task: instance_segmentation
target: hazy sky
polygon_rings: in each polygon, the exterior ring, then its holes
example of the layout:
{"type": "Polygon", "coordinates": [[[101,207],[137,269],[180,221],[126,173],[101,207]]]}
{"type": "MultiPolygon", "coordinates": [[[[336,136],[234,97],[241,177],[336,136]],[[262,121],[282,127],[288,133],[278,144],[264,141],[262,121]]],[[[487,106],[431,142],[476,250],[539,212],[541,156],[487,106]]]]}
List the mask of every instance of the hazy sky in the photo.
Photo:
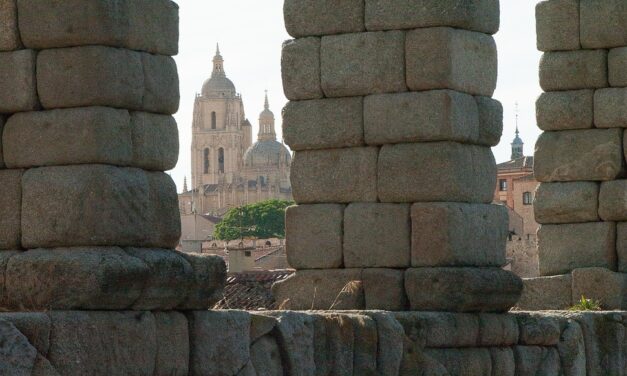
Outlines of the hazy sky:
{"type": "MultiPolygon", "coordinates": [[[[282,12],[283,0],[230,0],[222,2],[203,0],[177,0],[180,7],[180,52],[176,58],[180,78],[181,100],[179,112],[175,115],[179,128],[181,147],[178,166],[170,173],[181,191],[184,176],[189,177],[191,169],[190,161],[191,125],[194,97],[200,90],[203,83],[211,74],[215,46],[218,41],[225,61],[225,71],[243,97],[246,115],[253,125],[253,135],[255,139],[258,128],[258,115],[263,109],[263,97],[265,88],[269,91],[270,105],[277,120],[276,128],[279,138],[281,131],[281,110],[287,101],[282,92],[280,68],[281,45],[283,41],[290,38],[284,28],[282,12]]],[[[494,149],[497,162],[508,160],[510,155],[510,143],[514,136],[515,102],[519,103],[519,126],[525,146],[525,155],[532,155],[535,141],[540,132],[535,125],[535,101],[541,90],[538,83],[538,65],[540,54],[536,49],[534,8],[537,1],[501,0],[501,29],[495,36],[499,52],[499,78],[495,98],[501,101],[505,109],[504,132],[501,144],[494,149]]]]}

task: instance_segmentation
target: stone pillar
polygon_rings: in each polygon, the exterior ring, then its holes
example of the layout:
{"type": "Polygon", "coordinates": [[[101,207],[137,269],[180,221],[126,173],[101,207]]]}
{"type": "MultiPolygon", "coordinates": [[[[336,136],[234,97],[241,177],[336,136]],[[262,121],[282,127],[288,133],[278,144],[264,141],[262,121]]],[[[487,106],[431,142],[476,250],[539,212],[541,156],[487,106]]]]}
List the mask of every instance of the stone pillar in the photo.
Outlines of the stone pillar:
{"type": "MultiPolygon", "coordinates": [[[[550,0],[540,2],[536,7],[538,49],[544,52],[540,65],[540,84],[544,92],[537,101],[537,124],[544,132],[537,142],[535,154],[535,178],[541,182],[536,195],[535,208],[536,220],[543,225],[538,232],[540,274],[547,277],[528,282],[530,294],[551,290],[561,298],[552,301],[577,301],[583,296],[599,300],[606,309],[627,309],[627,185],[625,165],[625,129],[627,125],[627,2],[623,0],[550,0]],[[562,287],[543,287],[549,285],[562,287]]],[[[541,304],[533,308],[547,308],[541,304]]]]}
{"type": "Polygon", "coordinates": [[[73,310],[129,310],[206,309],[219,297],[224,280],[225,271],[223,261],[213,258],[185,255],[174,251],[180,236],[180,221],[175,185],[165,171],[174,168],[178,157],[178,131],[172,114],[177,111],[179,102],[178,75],[173,57],[178,51],[178,6],[170,0],[139,1],[79,0],[58,1],[40,0],[2,0],[0,6],[0,129],[0,251],[0,306],[1,310],[73,310]]]}
{"type": "Polygon", "coordinates": [[[293,194],[298,205],[288,209],[286,219],[288,261],[298,272],[272,288],[280,305],[293,309],[360,309],[461,311],[506,311],[517,301],[523,285],[515,275],[501,269],[506,262],[507,213],[505,207],[491,204],[496,178],[496,164],[490,148],[498,143],[502,130],[502,106],[491,98],[497,81],[497,53],[493,36],[499,26],[499,2],[471,0],[354,0],[328,1],[286,0],[284,8],[287,31],[295,38],[283,45],[282,68],[285,94],[290,100],[283,112],[284,138],[295,153],[291,173],[293,194]]]}

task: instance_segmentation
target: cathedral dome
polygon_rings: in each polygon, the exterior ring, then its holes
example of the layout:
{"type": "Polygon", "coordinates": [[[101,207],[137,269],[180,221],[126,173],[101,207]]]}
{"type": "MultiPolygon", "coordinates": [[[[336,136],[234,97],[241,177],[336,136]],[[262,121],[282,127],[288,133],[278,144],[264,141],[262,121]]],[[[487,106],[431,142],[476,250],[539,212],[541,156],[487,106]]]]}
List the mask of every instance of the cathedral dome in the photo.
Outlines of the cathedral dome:
{"type": "Polygon", "coordinates": [[[224,75],[212,75],[212,77],[205,81],[202,88],[202,95],[205,97],[210,97],[235,96],[236,92],[235,86],[231,80],[224,75]]]}
{"type": "Polygon", "coordinates": [[[272,166],[289,165],[291,161],[291,156],[289,150],[281,143],[275,140],[263,140],[257,142],[247,150],[244,156],[244,162],[246,167],[259,167],[271,165],[272,166]]]}

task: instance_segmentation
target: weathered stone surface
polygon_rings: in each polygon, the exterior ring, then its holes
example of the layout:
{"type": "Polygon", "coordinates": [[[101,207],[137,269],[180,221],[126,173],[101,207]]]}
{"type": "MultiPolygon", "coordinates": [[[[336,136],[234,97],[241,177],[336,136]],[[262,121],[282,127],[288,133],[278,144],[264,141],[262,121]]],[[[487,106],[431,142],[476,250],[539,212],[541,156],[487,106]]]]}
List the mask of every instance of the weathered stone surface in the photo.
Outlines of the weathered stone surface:
{"type": "Polygon", "coordinates": [[[24,376],[30,376],[35,363],[35,359],[37,355],[37,350],[30,344],[28,340],[11,322],[0,319],[0,338],[2,338],[0,345],[0,373],[7,375],[24,376]]]}
{"type": "Polygon", "coordinates": [[[275,338],[270,335],[265,335],[260,338],[251,345],[250,352],[252,364],[258,375],[279,376],[283,376],[284,374],[280,349],[275,338]]]}
{"type": "Polygon", "coordinates": [[[257,341],[260,338],[270,333],[276,326],[278,322],[275,318],[267,316],[254,314],[252,312],[250,315],[251,324],[250,329],[250,341],[253,342],[257,341]]]}
{"type": "Polygon", "coordinates": [[[627,180],[614,180],[616,181],[604,182],[601,185],[599,197],[599,214],[602,220],[607,221],[627,221],[627,180]]]}
{"type": "Polygon", "coordinates": [[[492,375],[497,376],[515,376],[515,360],[512,348],[491,348],[489,349],[492,361],[492,375]]]}
{"type": "Polygon", "coordinates": [[[141,53],[133,51],[100,46],[77,47],[45,50],[39,53],[37,61],[37,86],[42,104],[46,109],[70,107],[95,106],[109,106],[118,108],[141,109],[144,90],[144,76],[141,53]]]}
{"type": "Polygon", "coordinates": [[[313,376],[316,368],[314,361],[314,321],[312,316],[288,311],[286,312],[272,312],[267,314],[277,318],[279,322],[277,328],[277,339],[280,347],[286,357],[283,361],[283,365],[287,375],[298,376],[313,376]]]}
{"type": "Polygon", "coordinates": [[[516,368],[516,375],[524,376],[543,375],[558,375],[560,371],[560,360],[558,350],[552,347],[526,346],[514,346],[514,352],[516,368]]]}
{"type": "Polygon", "coordinates": [[[516,315],[520,329],[520,345],[552,346],[557,345],[559,341],[561,332],[559,321],[554,318],[537,314],[532,314],[522,313],[516,315]]]}
{"type": "Polygon", "coordinates": [[[22,242],[26,248],[76,246],[101,246],[112,245],[173,248],[177,245],[180,234],[180,220],[175,186],[170,177],[163,173],[152,173],[132,168],[123,168],[101,165],[83,165],[79,166],[46,167],[31,169],[24,174],[22,181],[23,188],[22,203],[22,242]],[[77,196],[84,199],[76,200],[77,196]]]}
{"type": "Polygon", "coordinates": [[[586,374],[586,361],[585,346],[583,332],[580,325],[575,320],[567,320],[562,331],[557,347],[560,357],[562,371],[565,376],[577,376],[586,374]]]}
{"type": "MultiPolygon", "coordinates": [[[[608,88],[595,91],[594,100],[594,120],[596,128],[611,128],[616,127],[627,128],[627,88],[608,88]]],[[[627,71],[627,65],[623,68],[627,71]]]]}
{"type": "Polygon", "coordinates": [[[489,349],[485,348],[466,348],[464,349],[426,349],[424,354],[440,363],[444,366],[450,375],[492,375],[492,359],[489,349]]]}
{"type": "Polygon", "coordinates": [[[377,375],[377,362],[378,340],[378,334],[376,322],[371,318],[365,315],[360,314],[348,316],[352,323],[355,338],[353,352],[353,375],[377,375]]]}
{"type": "Polygon", "coordinates": [[[0,308],[7,309],[8,305],[7,301],[6,284],[6,267],[10,258],[21,252],[18,251],[0,251],[0,308]]]}
{"type": "Polygon", "coordinates": [[[330,356],[330,349],[327,345],[327,315],[323,313],[314,313],[310,315],[313,323],[313,353],[315,368],[314,375],[319,376],[329,375],[331,372],[331,365],[327,360],[330,356]]]}
{"type": "Polygon", "coordinates": [[[572,271],[572,296],[573,302],[579,301],[582,297],[600,302],[602,308],[608,310],[623,310],[627,309],[627,273],[619,273],[611,271],[605,268],[579,268],[572,271]]]}
{"type": "Polygon", "coordinates": [[[601,3],[597,0],[581,0],[580,4],[581,32],[581,44],[583,48],[589,49],[615,47],[627,46],[627,7],[623,0],[608,0],[601,3]]]}
{"type": "Polygon", "coordinates": [[[131,137],[130,117],[127,111],[103,107],[87,107],[67,109],[18,113],[8,118],[3,136],[5,162],[9,168],[21,168],[45,166],[98,163],[126,166],[131,164],[134,146],[131,137]]]}
{"type": "Polygon", "coordinates": [[[434,91],[393,94],[384,94],[367,96],[364,101],[364,128],[366,144],[375,145],[409,142],[450,141],[485,144],[490,143],[480,138],[479,114],[477,103],[473,97],[469,95],[449,90],[434,90],[434,91]]]}
{"type": "Polygon", "coordinates": [[[150,375],[154,374],[157,344],[154,315],[148,312],[123,312],[53,311],[49,313],[52,321],[51,346],[47,357],[61,375],[150,375]]]}
{"type": "Polygon", "coordinates": [[[173,169],[178,161],[179,147],[179,141],[177,125],[175,119],[171,116],[161,115],[142,112],[131,112],[131,118],[132,136],[133,154],[132,165],[138,167],[149,170],[166,171],[173,169]]]}
{"type": "Polygon", "coordinates": [[[249,344],[250,318],[248,312],[236,311],[193,311],[187,314],[189,325],[190,348],[189,375],[234,375],[246,365],[250,358],[249,344]]]}
{"type": "Polygon", "coordinates": [[[512,346],[518,343],[520,331],[516,317],[512,315],[483,313],[478,315],[479,317],[479,327],[478,344],[481,346],[497,346],[499,347],[512,346]]]}
{"type": "Polygon", "coordinates": [[[283,133],[285,141],[292,150],[319,149],[360,146],[364,144],[364,113],[362,96],[352,98],[335,98],[289,102],[283,110],[283,133]]]}
{"type": "Polygon", "coordinates": [[[141,58],[144,80],[143,78],[144,87],[141,110],[171,115],[178,111],[180,98],[178,73],[176,63],[172,57],[142,53],[141,58]]]}
{"type": "Polygon", "coordinates": [[[2,8],[2,12],[0,14],[0,51],[7,51],[16,50],[21,47],[20,34],[18,28],[17,7],[16,0],[2,0],[0,3],[0,8],[2,8]]]}
{"type": "Polygon", "coordinates": [[[194,277],[188,293],[187,299],[177,308],[183,310],[200,310],[210,308],[223,297],[223,291],[226,281],[226,265],[223,258],[219,256],[203,254],[188,254],[180,252],[180,255],[187,260],[192,267],[194,277]]]}
{"type": "Polygon", "coordinates": [[[21,245],[21,223],[22,187],[21,182],[23,174],[23,170],[0,170],[0,180],[3,184],[0,184],[0,250],[5,250],[20,249],[21,245]]]}
{"type": "Polygon", "coordinates": [[[297,269],[340,268],[343,263],[342,241],[343,233],[343,222],[344,206],[336,204],[318,204],[316,205],[301,205],[289,207],[286,211],[286,247],[287,259],[290,266],[297,269]]]}
{"type": "Polygon", "coordinates": [[[328,269],[324,270],[300,270],[285,280],[275,283],[271,288],[278,305],[284,309],[299,310],[322,309],[320,310],[364,309],[365,305],[361,269],[328,269]]]}
{"type": "Polygon", "coordinates": [[[2,134],[5,126],[6,119],[4,116],[0,115],[0,169],[4,169],[6,166],[4,160],[3,151],[3,147],[1,137],[2,134]]]}
{"type": "Polygon", "coordinates": [[[323,35],[347,33],[364,31],[364,0],[325,0],[313,2],[306,0],[288,0],[284,2],[283,10],[286,30],[292,37],[301,37],[315,35],[323,35]]]}
{"type": "Polygon", "coordinates": [[[383,146],[380,152],[378,162],[378,186],[379,200],[383,202],[422,202],[445,201],[487,203],[492,202],[496,180],[496,164],[490,149],[485,147],[446,142],[387,145],[383,146]]]}
{"type": "Polygon", "coordinates": [[[350,34],[323,37],[321,43],[321,86],[326,97],[333,97],[357,96],[369,94],[406,91],[405,76],[405,33],[400,31],[391,31],[387,32],[374,32],[350,34]]]}
{"type": "Polygon", "coordinates": [[[38,354],[36,357],[35,363],[32,371],[31,376],[61,376],[50,362],[50,361],[43,357],[42,355],[38,354]]]}
{"type": "Polygon", "coordinates": [[[136,50],[143,50],[153,53],[168,55],[176,55],[178,51],[178,7],[175,2],[167,0],[124,0],[115,2],[108,0],[74,0],[64,1],[32,0],[18,0],[19,8],[19,26],[24,43],[28,48],[43,49],[89,45],[103,45],[115,47],[123,47],[136,50]]]}
{"type": "Polygon", "coordinates": [[[536,144],[534,173],[537,180],[541,182],[576,181],[600,181],[613,180],[621,174],[624,169],[624,162],[621,149],[622,135],[622,129],[611,129],[603,130],[596,129],[592,130],[586,130],[551,132],[544,132],[539,138],[536,144]],[[572,152],[577,149],[577,153],[572,152]]]}
{"type": "Polygon", "coordinates": [[[617,243],[616,247],[618,255],[618,271],[620,272],[627,273],[627,222],[617,223],[617,243]]]}
{"type": "Polygon", "coordinates": [[[399,374],[399,370],[403,353],[403,339],[405,336],[403,329],[399,322],[390,315],[380,312],[369,311],[365,313],[374,320],[377,326],[378,347],[377,356],[377,369],[379,375],[395,375],[399,374]]]}
{"type": "Polygon", "coordinates": [[[357,203],[352,203],[345,208],[344,215],[343,255],[345,267],[350,268],[370,267],[395,268],[410,267],[410,240],[411,236],[409,206],[405,204],[357,203]]]}
{"type": "Polygon", "coordinates": [[[564,313],[563,316],[576,320],[581,327],[584,335],[586,356],[586,375],[594,376],[619,375],[626,369],[625,358],[625,340],[626,331],[624,323],[624,315],[613,313],[581,312],[572,313],[564,313]]]}
{"type": "Polygon", "coordinates": [[[377,165],[378,147],[365,147],[363,148],[355,148],[301,151],[295,152],[291,167],[291,179],[294,199],[298,204],[335,202],[339,203],[358,202],[375,202],[377,198],[377,165]]]}
{"type": "Polygon", "coordinates": [[[155,366],[155,375],[187,375],[189,370],[190,346],[187,318],[179,312],[154,312],[156,328],[156,344],[157,348],[155,366]]]}
{"type": "Polygon", "coordinates": [[[521,280],[512,273],[496,268],[416,268],[405,271],[405,287],[410,304],[412,310],[423,311],[486,312],[501,312],[506,311],[516,303],[520,296],[523,286],[521,280]]]}
{"type": "Polygon", "coordinates": [[[495,0],[465,0],[461,1],[413,0],[408,1],[398,0],[366,0],[365,16],[366,28],[370,30],[408,29],[442,26],[447,26],[490,34],[494,34],[498,31],[500,19],[499,2],[495,0]]]}
{"type": "Polygon", "coordinates": [[[575,91],[567,91],[542,93],[536,102],[536,119],[539,128],[545,131],[552,131],[593,128],[593,120],[594,116],[593,105],[593,90],[577,90],[575,91]]]}
{"type": "Polygon", "coordinates": [[[286,97],[291,100],[318,99],[323,97],[323,93],[321,88],[320,55],[320,38],[312,37],[285,41],[282,48],[281,65],[282,79],[284,92],[286,97]]]}
{"type": "Polygon", "coordinates": [[[4,312],[0,314],[0,320],[8,322],[14,325],[28,340],[31,345],[41,354],[47,354],[49,350],[50,340],[51,321],[46,313],[36,312],[4,312]]]}
{"type": "Polygon", "coordinates": [[[580,49],[579,0],[545,0],[538,3],[535,10],[536,18],[537,46],[538,50],[543,51],[570,50],[576,50],[580,49]]]}
{"type": "Polygon", "coordinates": [[[505,255],[506,241],[508,233],[506,206],[496,205],[450,203],[418,203],[411,206],[411,213],[412,229],[411,262],[413,267],[422,266],[496,266],[501,267],[506,264],[505,255]]]}
{"type": "Polygon", "coordinates": [[[365,309],[369,310],[404,311],[407,307],[407,299],[404,288],[404,271],[395,269],[370,268],[364,269],[362,273],[365,296],[365,309]]]}
{"type": "Polygon", "coordinates": [[[538,223],[545,224],[576,223],[585,222],[594,222],[599,220],[599,184],[594,182],[566,182],[564,183],[541,183],[536,191],[534,206],[535,219],[538,223]]]}
{"type": "Polygon", "coordinates": [[[133,310],[168,310],[176,308],[186,297],[194,278],[193,270],[189,262],[178,253],[172,250],[160,249],[132,248],[126,248],[125,252],[131,256],[139,259],[146,265],[149,271],[147,278],[140,297],[133,305],[133,310]]]}
{"type": "Polygon", "coordinates": [[[611,86],[616,87],[623,87],[627,86],[627,73],[625,67],[627,64],[627,47],[620,48],[616,48],[609,51],[608,58],[608,68],[609,82],[611,86]]]}
{"type": "Polygon", "coordinates": [[[35,110],[38,108],[39,104],[37,92],[36,69],[36,65],[37,53],[32,50],[20,50],[9,52],[0,52],[0,113],[11,113],[35,110]]]}
{"type": "Polygon", "coordinates": [[[538,231],[538,240],[540,275],[544,276],[564,274],[574,269],[584,267],[605,267],[616,270],[616,252],[615,248],[616,230],[616,224],[609,222],[592,222],[590,223],[550,225],[543,225],[538,231]]]}
{"type": "Polygon", "coordinates": [[[579,50],[577,51],[568,51],[550,52],[544,53],[540,61],[540,85],[545,92],[554,91],[588,89],[608,87],[607,54],[607,50],[579,50]]]}
{"type": "Polygon", "coordinates": [[[353,375],[353,357],[355,341],[360,341],[355,332],[352,321],[351,316],[345,315],[328,314],[322,316],[324,321],[326,342],[322,345],[326,347],[326,367],[334,374],[341,376],[353,375]]]}
{"type": "Polygon", "coordinates": [[[439,27],[435,28],[418,29],[407,32],[406,41],[407,84],[410,90],[418,91],[434,89],[452,89],[471,94],[487,96],[492,96],[496,86],[497,70],[497,55],[496,46],[493,37],[480,33],[448,28],[439,27]]]}
{"type": "Polygon", "coordinates": [[[128,309],[139,298],[148,277],[149,270],[143,262],[126,254],[121,248],[59,248],[57,249],[39,249],[31,250],[15,255],[9,260],[6,271],[6,280],[8,305],[13,308],[70,310],[75,309],[128,309]]]}
{"type": "Polygon", "coordinates": [[[462,347],[471,347],[477,345],[479,337],[479,320],[477,315],[473,314],[461,314],[441,312],[400,312],[393,315],[403,327],[405,332],[416,345],[420,348],[439,348],[462,347]]]}
{"type": "Polygon", "coordinates": [[[479,113],[479,139],[481,143],[485,143],[489,146],[496,146],[500,142],[503,130],[503,106],[499,101],[489,97],[477,96],[475,98],[477,102],[479,113]]]}
{"type": "Polygon", "coordinates": [[[524,288],[520,299],[517,304],[517,309],[533,311],[540,310],[563,310],[572,306],[571,288],[572,280],[570,274],[532,278],[527,278],[523,279],[524,288]]]}

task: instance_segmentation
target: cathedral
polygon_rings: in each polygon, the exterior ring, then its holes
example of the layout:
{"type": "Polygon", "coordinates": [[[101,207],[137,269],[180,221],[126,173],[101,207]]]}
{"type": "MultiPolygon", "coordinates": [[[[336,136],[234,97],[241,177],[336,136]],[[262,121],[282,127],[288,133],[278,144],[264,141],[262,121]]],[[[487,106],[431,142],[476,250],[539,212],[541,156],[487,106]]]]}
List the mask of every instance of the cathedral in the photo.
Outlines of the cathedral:
{"type": "Polygon", "coordinates": [[[259,130],[256,143],[252,143],[252,125],[246,117],[241,94],[237,93],[235,86],[225,73],[224,62],[218,46],[213,62],[213,71],[210,78],[204,82],[201,92],[195,96],[192,129],[191,164],[192,169],[190,187],[186,179],[183,192],[179,196],[181,215],[200,215],[206,218],[214,217],[219,218],[231,208],[270,199],[292,200],[290,177],[291,154],[285,145],[277,141],[275,130],[275,117],[269,106],[267,92],[263,109],[259,117],[259,130]]]}

